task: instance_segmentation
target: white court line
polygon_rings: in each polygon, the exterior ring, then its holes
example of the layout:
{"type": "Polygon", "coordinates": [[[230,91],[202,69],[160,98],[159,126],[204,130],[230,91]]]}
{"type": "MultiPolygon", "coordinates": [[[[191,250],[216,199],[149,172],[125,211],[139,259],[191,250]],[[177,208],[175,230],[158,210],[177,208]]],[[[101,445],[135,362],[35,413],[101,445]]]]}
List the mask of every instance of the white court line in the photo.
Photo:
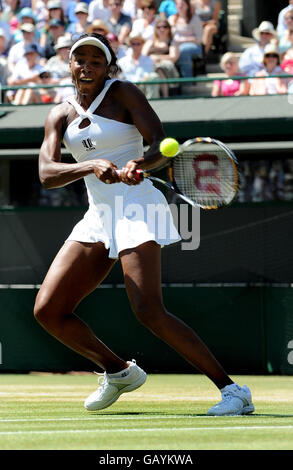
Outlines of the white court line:
{"type": "Polygon", "coordinates": [[[44,434],[83,433],[96,433],[100,434],[105,433],[122,433],[137,432],[141,433],[146,432],[150,432],[189,431],[207,431],[211,430],[214,431],[218,430],[222,431],[249,430],[260,430],[293,429],[293,425],[278,425],[276,426],[227,426],[215,427],[217,426],[209,427],[183,427],[161,428],[136,428],[128,429],[124,428],[112,429],[102,429],[98,430],[94,429],[90,430],[61,430],[17,431],[1,431],[0,435],[8,435],[35,434],[44,434]]]}
{"type": "MultiPolygon", "coordinates": [[[[0,419],[0,423],[5,422],[39,422],[62,421],[76,421],[107,420],[142,420],[165,419],[208,419],[215,418],[215,416],[199,415],[173,415],[155,416],[151,415],[145,416],[132,416],[126,417],[103,415],[98,416],[93,416],[85,417],[83,418],[79,417],[75,418],[71,417],[57,418],[41,418],[5,419],[0,419]]],[[[228,416],[228,418],[245,418],[258,417],[253,415],[237,415],[233,416],[228,416]]],[[[222,416],[218,418],[223,418],[222,416]]],[[[227,418],[225,415],[224,418],[227,418]]]]}
{"type": "MultiPolygon", "coordinates": [[[[67,399],[72,399],[71,401],[79,399],[84,399],[84,395],[79,392],[59,392],[39,392],[0,392],[0,398],[7,398],[11,399],[20,397],[21,398],[28,398],[49,397],[58,399],[62,398],[67,399]]],[[[131,397],[136,398],[142,398],[146,401],[150,400],[153,401],[182,401],[207,402],[219,399],[219,397],[213,395],[207,396],[166,396],[165,398],[160,395],[153,394],[149,394],[137,393],[134,390],[129,398],[125,398],[131,401],[131,397]]],[[[253,397],[253,402],[261,402],[266,401],[266,403],[283,402],[288,403],[292,403],[292,398],[278,397],[257,396],[259,397],[253,397]]]]}

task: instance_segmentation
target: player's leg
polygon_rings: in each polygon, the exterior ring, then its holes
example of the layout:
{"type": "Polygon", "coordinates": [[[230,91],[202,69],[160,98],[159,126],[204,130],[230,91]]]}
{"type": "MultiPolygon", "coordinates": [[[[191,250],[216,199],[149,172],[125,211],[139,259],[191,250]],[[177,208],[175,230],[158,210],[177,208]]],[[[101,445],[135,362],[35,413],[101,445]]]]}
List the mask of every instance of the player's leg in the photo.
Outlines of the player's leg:
{"type": "Polygon", "coordinates": [[[189,362],[213,381],[216,386],[222,391],[222,401],[207,411],[209,415],[224,415],[247,414],[255,411],[252,403],[250,390],[246,386],[242,387],[232,381],[206,346],[193,330],[182,321],[166,311],[163,303],[161,289],[161,265],[160,246],[153,242],[147,242],[134,249],[126,250],[121,253],[121,259],[128,295],[133,309],[139,320],[157,336],[168,344],[189,362]]]}
{"type": "MultiPolygon", "coordinates": [[[[99,340],[85,323],[74,314],[74,310],[81,300],[91,292],[101,283],[116,261],[108,258],[108,252],[102,243],[82,243],[68,240],[62,247],[52,264],[41,287],[36,299],[34,313],[36,318],[48,332],[73,350],[97,364],[103,369],[109,372],[116,372],[128,367],[127,363],[116,355],[99,340]]],[[[103,315],[107,312],[98,312],[97,314],[103,315]]]]}
{"type": "Polygon", "coordinates": [[[229,384],[233,383],[221,366],[203,342],[194,331],[181,320],[167,311],[164,306],[162,298],[161,285],[161,250],[159,245],[152,241],[143,244],[133,249],[124,250],[120,255],[128,296],[133,310],[140,322],[149,329],[157,336],[174,349],[190,363],[212,380],[219,389],[224,387],[229,384]]]}

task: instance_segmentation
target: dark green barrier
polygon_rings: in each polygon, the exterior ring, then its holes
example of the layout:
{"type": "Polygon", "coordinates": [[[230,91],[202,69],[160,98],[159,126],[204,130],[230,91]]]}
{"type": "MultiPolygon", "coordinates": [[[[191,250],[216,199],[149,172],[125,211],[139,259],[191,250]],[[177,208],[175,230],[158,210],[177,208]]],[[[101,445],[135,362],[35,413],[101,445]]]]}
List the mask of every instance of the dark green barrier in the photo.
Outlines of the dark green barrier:
{"type": "MultiPolygon", "coordinates": [[[[167,283],[257,283],[291,283],[293,270],[292,225],[293,202],[270,202],[266,203],[236,204],[218,211],[202,211],[200,217],[200,245],[198,249],[183,249],[181,243],[172,244],[162,250],[162,282],[167,283]]],[[[9,210],[0,209],[0,284],[40,284],[44,277],[52,260],[77,221],[81,219],[85,211],[78,208],[22,208],[9,210]]],[[[116,284],[123,282],[120,265],[118,262],[104,282],[116,284]]],[[[189,231],[195,227],[190,223],[189,231]]]]}
{"type": "MultiPolygon", "coordinates": [[[[236,287],[164,287],[163,292],[166,306],[173,313],[182,319],[198,332],[229,373],[265,374],[269,372],[280,374],[293,374],[293,365],[288,362],[290,352],[289,341],[293,340],[292,316],[293,302],[293,292],[291,288],[273,287],[236,287]]],[[[1,360],[0,371],[55,371],[88,370],[96,369],[93,364],[67,348],[53,338],[34,320],[32,312],[37,289],[3,288],[0,292],[0,326],[1,360]]],[[[138,323],[130,309],[125,290],[121,288],[110,288],[104,287],[96,290],[78,306],[77,313],[110,348],[127,360],[134,358],[149,372],[166,372],[170,373],[191,372],[195,370],[166,345],[138,323]]]]}

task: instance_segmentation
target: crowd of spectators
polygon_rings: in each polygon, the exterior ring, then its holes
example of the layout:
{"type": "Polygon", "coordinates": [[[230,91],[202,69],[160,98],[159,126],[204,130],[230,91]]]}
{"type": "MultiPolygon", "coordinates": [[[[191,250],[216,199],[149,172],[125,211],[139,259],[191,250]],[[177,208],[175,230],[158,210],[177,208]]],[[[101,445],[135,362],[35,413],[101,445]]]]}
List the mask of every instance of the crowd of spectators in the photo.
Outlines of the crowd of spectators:
{"type": "Polygon", "coordinates": [[[226,53],[221,60],[221,66],[227,78],[221,82],[215,81],[212,91],[212,96],[251,95],[267,95],[293,93],[293,82],[292,77],[285,77],[293,74],[293,0],[289,0],[287,7],[281,10],[276,21],[277,25],[276,29],[270,21],[263,20],[258,27],[253,29],[252,34],[255,44],[244,50],[240,57],[232,53],[226,53]],[[231,79],[232,75],[244,78],[240,80],[231,79]]]}
{"type": "MultiPolygon", "coordinates": [[[[71,45],[81,34],[94,32],[106,35],[117,54],[120,71],[118,76],[133,81],[151,81],[157,79],[188,77],[194,76],[194,60],[205,57],[210,51],[215,33],[217,33],[221,2],[217,0],[164,0],[160,2],[156,0],[85,0],[81,2],[76,0],[0,0],[0,83],[12,88],[5,96],[5,100],[13,104],[24,104],[40,102],[61,102],[74,92],[70,80],[68,62],[68,51],[71,45]],[[36,90],[26,89],[24,85],[35,86],[36,90]],[[67,85],[62,87],[54,85],[67,85]]],[[[175,85],[153,85],[146,84],[142,88],[148,98],[163,96],[168,96],[175,85]]]]}
{"type": "MultiPolygon", "coordinates": [[[[219,0],[87,0],[81,2],[77,0],[0,0],[0,84],[13,88],[5,94],[5,99],[13,104],[24,104],[40,102],[61,102],[74,92],[70,79],[68,63],[68,52],[73,42],[82,34],[95,32],[106,36],[117,54],[120,78],[138,82],[181,77],[188,78],[195,76],[195,63],[197,59],[206,60],[213,45],[213,40],[218,31],[222,4],[219,0]],[[24,89],[25,85],[36,86],[36,90],[24,89]]],[[[293,92],[293,81],[284,75],[293,73],[293,0],[290,0],[287,7],[280,11],[275,26],[265,19],[251,32],[255,43],[240,55],[229,51],[218,59],[224,75],[213,83],[211,96],[224,96],[280,94],[293,92]]],[[[169,96],[173,90],[189,92],[190,83],[180,88],[175,84],[148,84],[140,86],[148,98],[169,96]]]]}
{"type": "MultiPolygon", "coordinates": [[[[148,81],[142,88],[148,98],[171,95],[173,89],[180,92],[176,83],[149,84],[150,80],[194,76],[194,59],[207,58],[212,47],[214,35],[218,33],[221,2],[217,0],[151,0],[72,0],[0,0],[0,83],[13,88],[5,94],[5,99],[13,104],[62,102],[74,92],[69,72],[68,58],[71,45],[84,32],[102,34],[108,38],[118,58],[119,78],[137,82],[148,81]]],[[[229,51],[219,57],[219,64],[223,72],[221,80],[214,80],[211,96],[226,96],[280,94],[293,92],[293,80],[288,78],[285,74],[293,74],[293,0],[289,0],[287,7],[281,11],[274,25],[265,19],[251,32],[255,43],[240,55],[229,51]]],[[[242,172],[243,177],[239,194],[239,200],[289,199],[292,195],[292,178],[287,177],[292,171],[292,162],[277,162],[273,165],[263,164],[253,168],[251,162],[246,162],[242,172]]],[[[39,203],[43,205],[79,205],[85,191],[68,187],[61,190],[43,191],[39,203]]]]}

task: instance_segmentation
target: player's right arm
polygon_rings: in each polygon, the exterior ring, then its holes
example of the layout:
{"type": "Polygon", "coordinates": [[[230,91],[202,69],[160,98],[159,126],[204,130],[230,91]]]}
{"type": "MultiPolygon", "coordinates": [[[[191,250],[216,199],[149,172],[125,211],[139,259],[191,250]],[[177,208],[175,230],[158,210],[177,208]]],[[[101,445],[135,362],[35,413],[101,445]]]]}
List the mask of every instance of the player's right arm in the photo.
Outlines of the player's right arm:
{"type": "Polygon", "coordinates": [[[84,177],[94,172],[98,179],[104,181],[109,178],[118,178],[115,170],[117,167],[112,163],[107,160],[98,159],[75,163],[65,163],[61,162],[61,145],[69,111],[68,103],[63,103],[53,108],[48,115],[45,124],[45,133],[39,156],[39,175],[42,185],[47,189],[62,187],[68,184],[84,177]]]}

